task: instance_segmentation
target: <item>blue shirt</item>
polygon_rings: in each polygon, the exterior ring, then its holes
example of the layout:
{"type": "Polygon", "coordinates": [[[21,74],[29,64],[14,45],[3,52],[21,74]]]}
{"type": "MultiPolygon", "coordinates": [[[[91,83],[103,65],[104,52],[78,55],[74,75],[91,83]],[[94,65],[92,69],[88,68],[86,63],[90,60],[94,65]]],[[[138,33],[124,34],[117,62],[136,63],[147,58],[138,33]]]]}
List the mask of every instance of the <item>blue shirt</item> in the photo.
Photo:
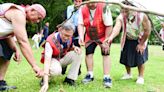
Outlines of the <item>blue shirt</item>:
{"type": "Polygon", "coordinates": [[[48,26],[44,26],[43,32],[44,38],[47,38],[48,36],[49,31],[49,27],[48,26]]]}
{"type": "MultiPolygon", "coordinates": [[[[75,26],[78,26],[78,22],[79,10],[75,11],[77,12],[74,12],[72,16],[70,20],[75,26]]],[[[73,11],[74,11],[74,5],[71,5],[67,7],[67,19],[71,16],[72,12],[73,11]]]]}

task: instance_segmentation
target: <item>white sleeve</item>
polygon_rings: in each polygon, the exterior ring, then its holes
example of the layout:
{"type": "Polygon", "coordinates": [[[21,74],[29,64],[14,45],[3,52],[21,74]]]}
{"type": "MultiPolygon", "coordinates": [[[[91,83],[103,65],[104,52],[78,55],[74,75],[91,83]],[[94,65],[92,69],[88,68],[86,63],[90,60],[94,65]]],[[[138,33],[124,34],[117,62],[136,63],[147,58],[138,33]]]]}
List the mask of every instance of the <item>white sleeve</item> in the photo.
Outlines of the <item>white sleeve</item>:
{"type": "Polygon", "coordinates": [[[46,42],[45,47],[45,56],[51,58],[52,57],[52,53],[53,53],[52,47],[51,47],[49,42],[46,42]]]}
{"type": "Polygon", "coordinates": [[[78,25],[82,24],[83,25],[84,24],[83,19],[82,12],[82,8],[80,8],[79,11],[78,24],[78,25]]]}
{"type": "Polygon", "coordinates": [[[103,21],[105,26],[112,26],[113,24],[113,20],[110,8],[108,7],[110,6],[106,6],[106,9],[104,13],[103,11],[103,21]]]}

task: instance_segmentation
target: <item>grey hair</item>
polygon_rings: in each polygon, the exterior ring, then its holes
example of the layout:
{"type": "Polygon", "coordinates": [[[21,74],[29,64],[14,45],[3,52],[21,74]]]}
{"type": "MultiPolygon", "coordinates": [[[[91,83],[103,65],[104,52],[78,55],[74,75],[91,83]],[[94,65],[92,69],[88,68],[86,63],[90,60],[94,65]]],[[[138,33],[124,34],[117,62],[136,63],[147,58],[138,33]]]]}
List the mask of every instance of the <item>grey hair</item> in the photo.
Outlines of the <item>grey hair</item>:
{"type": "Polygon", "coordinates": [[[68,21],[64,23],[61,27],[63,29],[67,31],[73,30],[73,33],[75,31],[75,27],[72,22],[68,21]]]}

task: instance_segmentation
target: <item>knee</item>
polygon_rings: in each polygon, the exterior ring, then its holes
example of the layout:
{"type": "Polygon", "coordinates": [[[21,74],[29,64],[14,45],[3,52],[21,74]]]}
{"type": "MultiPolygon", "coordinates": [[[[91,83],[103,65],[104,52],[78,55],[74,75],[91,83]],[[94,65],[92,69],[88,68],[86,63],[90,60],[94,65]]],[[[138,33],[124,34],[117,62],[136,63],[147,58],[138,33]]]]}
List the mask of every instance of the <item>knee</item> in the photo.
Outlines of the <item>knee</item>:
{"type": "Polygon", "coordinates": [[[53,76],[61,75],[62,69],[58,68],[51,68],[50,71],[50,75],[53,76]]]}
{"type": "Polygon", "coordinates": [[[69,57],[76,57],[81,58],[82,56],[82,54],[79,54],[74,51],[70,51],[68,54],[71,56],[69,57]]]}
{"type": "MultiPolygon", "coordinates": [[[[54,62],[55,63],[51,63],[50,68],[50,75],[53,76],[61,75],[62,70],[61,65],[54,62]]],[[[59,63],[59,62],[58,61],[58,63],[59,63]]]]}
{"type": "Polygon", "coordinates": [[[93,54],[89,54],[87,55],[86,56],[87,60],[89,58],[93,58],[93,54]]]}
{"type": "Polygon", "coordinates": [[[71,55],[72,59],[72,62],[81,63],[82,59],[82,54],[77,54],[77,53],[73,51],[71,52],[72,56],[71,55]]]}

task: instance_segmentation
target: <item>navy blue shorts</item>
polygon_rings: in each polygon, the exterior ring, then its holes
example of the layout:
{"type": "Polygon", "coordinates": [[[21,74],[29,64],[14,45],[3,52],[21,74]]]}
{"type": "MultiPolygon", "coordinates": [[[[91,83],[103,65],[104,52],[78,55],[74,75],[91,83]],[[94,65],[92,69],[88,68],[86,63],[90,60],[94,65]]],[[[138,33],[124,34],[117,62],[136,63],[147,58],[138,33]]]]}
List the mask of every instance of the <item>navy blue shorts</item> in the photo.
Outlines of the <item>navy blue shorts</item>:
{"type": "Polygon", "coordinates": [[[10,60],[14,51],[11,49],[5,39],[1,40],[0,41],[0,57],[1,57],[5,60],[10,60]]]}
{"type": "MultiPolygon", "coordinates": [[[[86,49],[86,55],[93,54],[95,50],[96,46],[97,48],[97,43],[94,42],[90,44],[86,49]]],[[[105,54],[101,48],[101,54],[104,56],[106,56],[110,55],[110,49],[109,52],[105,54]]]]}

